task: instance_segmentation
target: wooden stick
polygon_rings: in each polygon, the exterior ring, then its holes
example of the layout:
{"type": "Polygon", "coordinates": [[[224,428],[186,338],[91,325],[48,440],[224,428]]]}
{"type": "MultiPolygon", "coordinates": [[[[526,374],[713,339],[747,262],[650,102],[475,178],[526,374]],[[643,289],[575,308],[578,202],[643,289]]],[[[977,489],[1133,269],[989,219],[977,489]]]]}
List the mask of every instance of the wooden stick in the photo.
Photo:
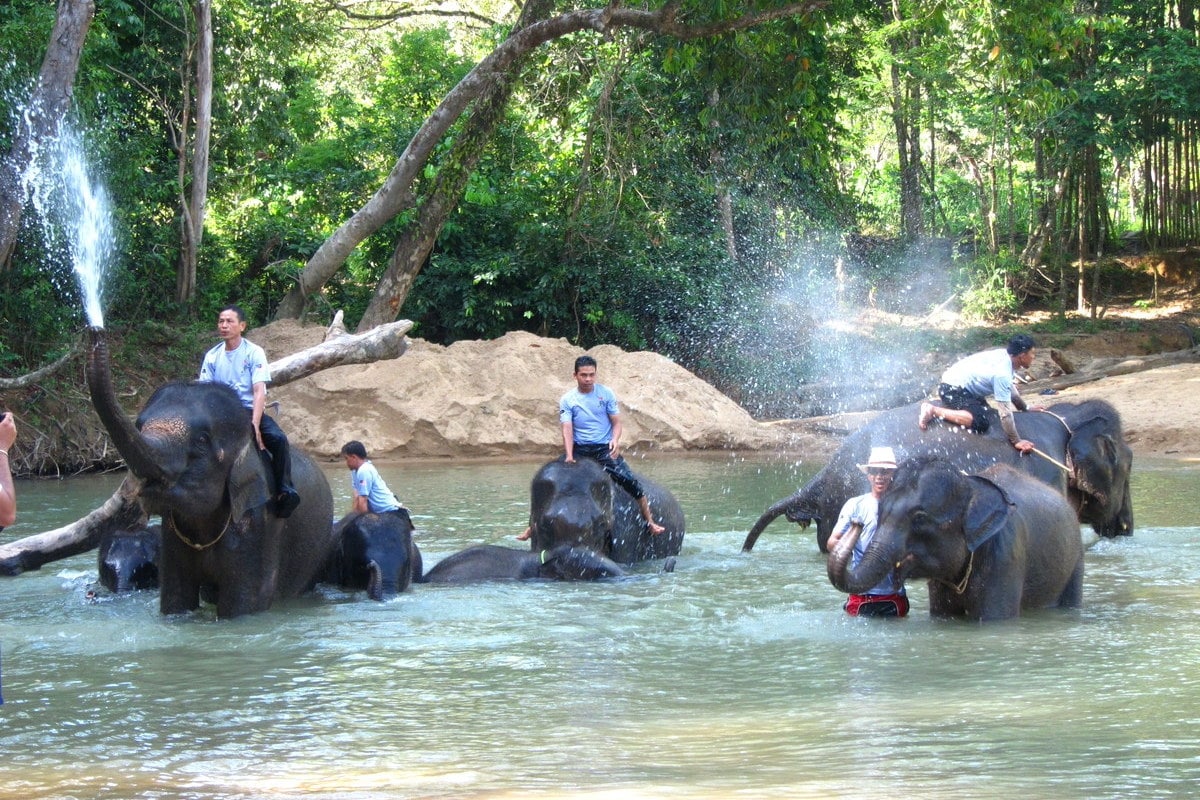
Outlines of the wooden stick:
{"type": "Polygon", "coordinates": [[[1035,447],[1030,450],[1066,472],[1070,473],[1070,468],[1064,464],[1057,460],[1035,447]]]}

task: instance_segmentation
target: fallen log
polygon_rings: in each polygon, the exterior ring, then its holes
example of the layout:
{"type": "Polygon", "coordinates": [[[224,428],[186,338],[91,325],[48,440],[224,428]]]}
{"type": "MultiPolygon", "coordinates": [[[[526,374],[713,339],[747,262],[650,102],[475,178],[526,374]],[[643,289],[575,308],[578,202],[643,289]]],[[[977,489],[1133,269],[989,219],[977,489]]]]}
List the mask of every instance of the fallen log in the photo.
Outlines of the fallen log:
{"type": "Polygon", "coordinates": [[[140,527],[146,523],[147,517],[137,500],[138,482],[133,477],[127,477],[112,496],[100,507],[76,522],[58,529],[26,537],[0,546],[0,575],[11,576],[38,569],[44,564],[82,553],[97,547],[106,532],[123,528],[140,527]]]}
{"type": "MultiPolygon", "coordinates": [[[[10,576],[37,569],[47,563],[95,549],[106,531],[146,524],[146,516],[137,500],[137,480],[128,476],[118,490],[105,504],[79,521],[59,529],[31,536],[0,546],[0,576],[10,576]]],[[[348,334],[342,322],[342,312],[338,311],[322,343],[269,363],[273,386],[279,386],[332,367],[398,358],[406,351],[409,343],[405,335],[413,323],[405,319],[380,326],[362,334],[348,334]]]]}
{"type": "Polygon", "coordinates": [[[362,334],[348,334],[341,322],[342,312],[338,311],[322,343],[274,361],[268,365],[271,373],[271,387],[278,387],[328,368],[345,365],[369,363],[397,358],[406,351],[409,343],[405,335],[414,323],[408,320],[400,320],[377,327],[362,334]]]}
{"type": "Polygon", "coordinates": [[[1048,389],[1058,390],[1110,377],[1131,374],[1161,367],[1200,361],[1200,346],[1187,349],[1132,358],[1096,360],[1087,370],[1059,376],[1031,381],[1021,385],[1020,391],[1023,396],[1030,398],[1042,391],[1048,389]]]}

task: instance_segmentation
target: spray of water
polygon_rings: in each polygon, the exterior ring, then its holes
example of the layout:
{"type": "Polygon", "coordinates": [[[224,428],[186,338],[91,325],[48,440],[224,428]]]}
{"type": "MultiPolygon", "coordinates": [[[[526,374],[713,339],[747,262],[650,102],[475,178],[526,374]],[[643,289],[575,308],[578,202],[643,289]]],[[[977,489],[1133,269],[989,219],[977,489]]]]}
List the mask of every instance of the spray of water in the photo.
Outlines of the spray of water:
{"type": "Polygon", "coordinates": [[[34,146],[29,165],[23,176],[23,188],[35,208],[49,252],[66,257],[77,280],[86,317],[91,327],[103,328],[102,291],[104,279],[115,253],[114,229],[110,203],[106,192],[89,173],[83,140],[68,121],[63,121],[57,136],[34,146]]]}

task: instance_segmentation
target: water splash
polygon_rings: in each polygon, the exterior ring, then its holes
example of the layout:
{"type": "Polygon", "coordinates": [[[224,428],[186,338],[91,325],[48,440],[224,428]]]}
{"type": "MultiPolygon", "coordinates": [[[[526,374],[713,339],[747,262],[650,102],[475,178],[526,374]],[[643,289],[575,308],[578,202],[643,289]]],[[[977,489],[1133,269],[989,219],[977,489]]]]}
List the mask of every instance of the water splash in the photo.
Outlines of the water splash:
{"type": "Polygon", "coordinates": [[[78,283],[86,317],[90,327],[103,328],[102,291],[105,277],[115,252],[115,236],[110,202],[106,191],[89,172],[83,139],[70,123],[64,120],[56,137],[34,146],[28,167],[23,176],[23,188],[36,210],[48,250],[52,253],[66,253],[78,283]]]}

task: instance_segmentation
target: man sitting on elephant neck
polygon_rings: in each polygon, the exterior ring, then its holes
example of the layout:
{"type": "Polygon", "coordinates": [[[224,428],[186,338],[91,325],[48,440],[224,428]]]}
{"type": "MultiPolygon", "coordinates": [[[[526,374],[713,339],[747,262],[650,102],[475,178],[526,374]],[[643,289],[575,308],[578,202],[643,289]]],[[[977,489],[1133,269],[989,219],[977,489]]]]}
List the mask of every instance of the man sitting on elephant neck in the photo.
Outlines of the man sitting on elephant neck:
{"type": "Polygon", "coordinates": [[[938,392],[942,405],[926,402],[920,405],[919,428],[925,431],[932,420],[939,419],[964,427],[975,433],[985,434],[990,426],[985,398],[993,394],[997,404],[1002,428],[1015,448],[1026,454],[1035,448],[1033,442],[1020,438],[1013,414],[1014,410],[1041,410],[1042,406],[1028,407],[1014,384],[1014,373],[1017,368],[1027,369],[1034,360],[1036,342],[1027,334],[1017,334],[1011,338],[1006,347],[979,352],[956,362],[943,373],[938,392]]]}
{"type": "MultiPolygon", "coordinates": [[[[897,466],[893,449],[889,447],[872,447],[867,464],[858,466],[868,477],[871,488],[870,492],[851,498],[844,504],[827,543],[828,550],[832,553],[844,535],[856,527],[860,530],[851,557],[851,569],[857,567],[878,527],[878,501],[891,485],[897,466]]],[[[905,617],[910,609],[903,583],[897,585],[891,573],[867,594],[851,594],[842,608],[851,616],[883,617],[905,617]]]]}
{"type": "Polygon", "coordinates": [[[238,305],[228,305],[219,312],[217,330],[222,343],[213,347],[205,354],[199,373],[198,381],[223,383],[234,390],[248,412],[258,448],[270,452],[276,491],[273,504],[275,515],[280,518],[288,518],[300,503],[300,498],[292,483],[289,444],[287,437],[272,417],[264,413],[266,401],[266,385],[271,379],[264,350],[242,337],[246,327],[245,312],[238,305]]]}
{"type": "MultiPolygon", "coordinates": [[[[577,455],[594,460],[601,464],[610,477],[637,501],[648,530],[654,535],[660,535],[667,529],[655,521],[643,488],[620,454],[621,421],[616,397],[610,389],[596,382],[597,362],[593,357],[585,355],[577,358],[574,364],[574,376],[578,387],[562,395],[559,414],[565,451],[563,461],[574,464],[577,455]]],[[[530,526],[516,539],[527,540],[533,534],[530,526]]]]}
{"type": "Polygon", "coordinates": [[[382,514],[380,513],[399,512],[403,507],[397,496],[391,491],[373,464],[368,458],[365,446],[356,439],[344,444],[340,452],[344,459],[347,467],[351,472],[351,485],[353,496],[351,512],[382,514]]]}

